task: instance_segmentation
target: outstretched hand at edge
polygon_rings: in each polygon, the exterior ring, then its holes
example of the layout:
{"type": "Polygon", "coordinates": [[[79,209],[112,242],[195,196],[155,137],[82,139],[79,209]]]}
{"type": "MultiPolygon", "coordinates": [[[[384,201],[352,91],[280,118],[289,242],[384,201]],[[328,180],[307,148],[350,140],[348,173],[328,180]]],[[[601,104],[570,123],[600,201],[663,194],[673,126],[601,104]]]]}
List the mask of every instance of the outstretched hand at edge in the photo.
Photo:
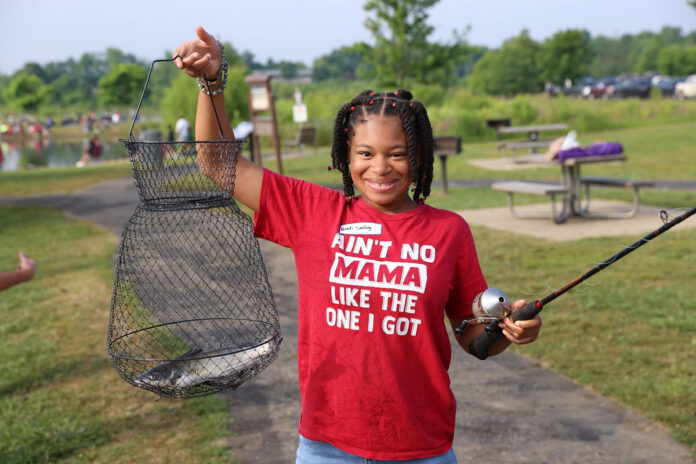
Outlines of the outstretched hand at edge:
{"type": "Polygon", "coordinates": [[[26,280],[30,280],[34,276],[36,269],[36,264],[34,260],[25,256],[23,252],[19,251],[18,255],[19,257],[20,263],[17,270],[21,272],[26,279],[26,280]]]}
{"type": "Polygon", "coordinates": [[[210,35],[202,26],[196,26],[196,34],[198,38],[189,40],[183,43],[175,49],[173,56],[177,57],[174,62],[177,67],[185,71],[189,76],[196,77],[204,77],[210,80],[215,78],[218,74],[221,64],[221,51],[217,41],[214,36],[210,35]]]}

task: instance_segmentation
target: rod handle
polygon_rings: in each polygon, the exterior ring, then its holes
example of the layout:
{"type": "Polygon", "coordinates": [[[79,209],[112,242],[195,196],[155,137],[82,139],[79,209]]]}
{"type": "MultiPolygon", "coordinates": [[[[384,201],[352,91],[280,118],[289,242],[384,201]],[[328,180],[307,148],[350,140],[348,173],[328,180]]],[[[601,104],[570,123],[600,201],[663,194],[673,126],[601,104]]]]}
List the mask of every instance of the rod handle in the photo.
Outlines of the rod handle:
{"type": "MultiPolygon", "coordinates": [[[[480,334],[471,341],[468,348],[469,353],[481,360],[484,360],[488,358],[490,347],[504,336],[501,328],[497,327],[494,331],[489,332],[485,331],[480,334]]],[[[543,308],[541,301],[538,300],[528,303],[520,309],[512,313],[511,317],[513,321],[533,319],[543,308]]]]}

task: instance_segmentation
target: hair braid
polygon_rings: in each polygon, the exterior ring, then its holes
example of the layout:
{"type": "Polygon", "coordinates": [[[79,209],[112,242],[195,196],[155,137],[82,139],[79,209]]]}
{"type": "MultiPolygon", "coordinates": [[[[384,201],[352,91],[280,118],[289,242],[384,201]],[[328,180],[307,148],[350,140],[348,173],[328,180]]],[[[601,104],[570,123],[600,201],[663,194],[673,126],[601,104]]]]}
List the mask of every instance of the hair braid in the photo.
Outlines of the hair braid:
{"type": "Polygon", "coordinates": [[[419,162],[418,155],[419,148],[417,126],[413,113],[408,104],[399,104],[399,110],[402,121],[402,126],[407,139],[407,153],[408,157],[410,178],[415,187],[414,192],[414,200],[418,201],[421,187],[419,181],[421,174],[422,168],[419,162]]]}
{"type": "Polygon", "coordinates": [[[348,135],[347,121],[350,113],[351,103],[345,103],[339,110],[335,121],[334,128],[333,141],[331,153],[332,159],[332,164],[329,169],[337,169],[342,172],[344,185],[344,195],[348,197],[352,197],[354,193],[351,181],[349,186],[346,180],[346,172],[349,172],[347,146],[348,135]]]}
{"type": "Polygon", "coordinates": [[[426,110],[421,102],[417,101],[413,103],[414,116],[419,127],[421,150],[421,156],[422,178],[418,180],[422,183],[422,193],[424,197],[430,196],[430,190],[433,177],[434,155],[434,145],[432,129],[426,110]]]}

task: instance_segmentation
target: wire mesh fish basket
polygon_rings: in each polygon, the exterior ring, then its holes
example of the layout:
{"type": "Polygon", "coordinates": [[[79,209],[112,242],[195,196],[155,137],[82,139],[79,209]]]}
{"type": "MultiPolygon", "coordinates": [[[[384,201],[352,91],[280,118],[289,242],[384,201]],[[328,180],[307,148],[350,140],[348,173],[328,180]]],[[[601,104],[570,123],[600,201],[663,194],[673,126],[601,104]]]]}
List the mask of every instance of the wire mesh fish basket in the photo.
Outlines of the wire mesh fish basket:
{"type": "Polygon", "coordinates": [[[182,398],[206,395],[225,389],[234,389],[263,370],[276,359],[281,341],[277,310],[251,220],[233,200],[236,160],[243,142],[234,140],[171,142],[134,140],[131,127],[129,138],[121,140],[129,154],[134,180],[139,196],[139,205],[124,227],[117,256],[108,331],[107,350],[113,365],[127,382],[165,397],[182,398]]]}

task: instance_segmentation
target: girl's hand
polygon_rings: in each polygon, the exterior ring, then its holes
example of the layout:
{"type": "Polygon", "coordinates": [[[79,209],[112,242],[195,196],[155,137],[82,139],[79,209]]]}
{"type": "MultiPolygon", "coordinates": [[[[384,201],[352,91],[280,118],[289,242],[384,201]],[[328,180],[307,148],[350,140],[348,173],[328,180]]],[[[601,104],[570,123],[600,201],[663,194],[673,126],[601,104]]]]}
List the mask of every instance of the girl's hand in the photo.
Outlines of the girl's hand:
{"type": "Polygon", "coordinates": [[[196,77],[207,77],[207,79],[212,80],[216,78],[220,69],[221,63],[221,51],[217,41],[214,37],[206,32],[201,26],[197,26],[196,31],[198,38],[187,41],[182,44],[174,51],[173,56],[180,55],[174,62],[179,69],[183,69],[189,76],[196,77]]]}
{"type": "MultiPolygon", "coordinates": [[[[505,318],[499,325],[503,330],[504,336],[513,343],[519,344],[519,345],[531,343],[537,339],[542,323],[540,316],[537,314],[534,319],[526,320],[522,320],[515,322],[509,317],[505,318]]],[[[513,303],[512,308],[513,313],[524,306],[527,302],[524,300],[518,300],[513,303]]]]}

